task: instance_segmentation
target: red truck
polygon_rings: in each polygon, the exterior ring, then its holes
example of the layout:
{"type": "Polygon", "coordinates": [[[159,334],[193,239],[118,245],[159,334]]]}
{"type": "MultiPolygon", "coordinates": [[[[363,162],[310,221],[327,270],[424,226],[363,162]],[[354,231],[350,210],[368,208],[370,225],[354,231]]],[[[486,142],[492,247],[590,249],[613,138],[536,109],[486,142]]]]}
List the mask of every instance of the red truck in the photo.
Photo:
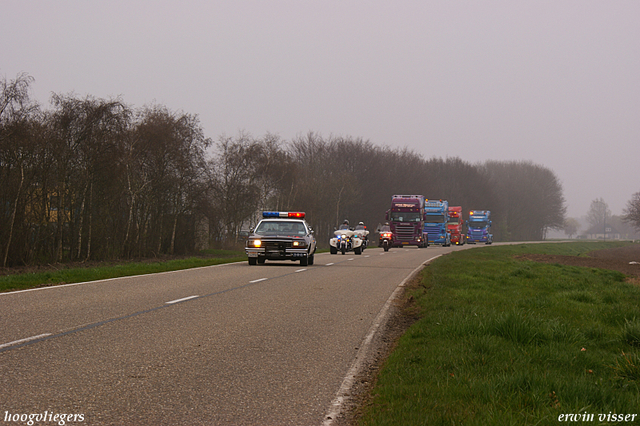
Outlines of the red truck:
{"type": "Polygon", "coordinates": [[[449,231],[451,236],[451,244],[462,245],[465,243],[465,236],[463,232],[462,207],[460,206],[449,206],[449,221],[447,225],[449,231]]]}

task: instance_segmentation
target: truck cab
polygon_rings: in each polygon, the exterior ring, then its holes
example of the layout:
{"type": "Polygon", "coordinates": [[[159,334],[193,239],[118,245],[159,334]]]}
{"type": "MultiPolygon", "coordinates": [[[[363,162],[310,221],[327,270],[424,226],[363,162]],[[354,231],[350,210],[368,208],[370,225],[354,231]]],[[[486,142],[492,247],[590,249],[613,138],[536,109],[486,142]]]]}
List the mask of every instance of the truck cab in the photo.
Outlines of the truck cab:
{"type": "Polygon", "coordinates": [[[408,245],[415,245],[419,247],[425,247],[429,244],[424,237],[423,233],[424,221],[424,197],[421,195],[393,195],[391,208],[386,213],[386,219],[389,223],[393,237],[392,247],[400,247],[408,245]]]}
{"type": "Polygon", "coordinates": [[[471,244],[479,243],[492,244],[493,240],[493,236],[491,232],[491,226],[492,222],[490,219],[490,211],[478,210],[471,210],[467,223],[468,227],[467,236],[467,242],[471,244]]]}
{"type": "Polygon", "coordinates": [[[447,226],[449,219],[449,210],[447,201],[439,200],[425,200],[425,205],[424,209],[425,213],[424,232],[425,235],[429,244],[436,244],[444,246],[450,246],[451,242],[451,235],[448,230],[447,226]]]}
{"type": "Polygon", "coordinates": [[[447,223],[447,227],[450,234],[451,243],[458,245],[463,245],[466,239],[463,231],[462,210],[462,206],[449,206],[449,222],[447,223]]]}

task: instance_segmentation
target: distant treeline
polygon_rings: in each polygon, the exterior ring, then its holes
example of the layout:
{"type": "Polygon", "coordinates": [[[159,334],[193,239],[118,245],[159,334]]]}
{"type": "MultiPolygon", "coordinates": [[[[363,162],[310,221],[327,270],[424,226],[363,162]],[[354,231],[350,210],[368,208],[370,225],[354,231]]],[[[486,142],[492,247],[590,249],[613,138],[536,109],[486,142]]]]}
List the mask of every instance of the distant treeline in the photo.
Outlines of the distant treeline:
{"type": "Polygon", "coordinates": [[[425,158],[407,149],[390,149],[353,137],[325,137],[312,133],[287,141],[270,134],[257,138],[242,133],[234,137],[222,136],[215,142],[205,136],[197,116],[154,105],[134,110],[119,99],[80,98],[74,95],[52,95],[51,109],[46,110],[28,98],[32,78],[24,74],[11,81],[0,80],[0,245],[2,266],[59,261],[127,258],[189,253],[202,248],[231,246],[240,232],[257,223],[256,213],[264,209],[305,211],[321,245],[325,245],[334,226],[346,218],[353,223],[364,221],[372,231],[382,221],[393,194],[421,194],[434,199],[447,199],[451,205],[461,205],[468,216],[469,209],[492,210],[495,240],[541,240],[548,228],[562,228],[565,214],[561,183],[550,169],[528,162],[489,162],[473,165],[458,158],[425,158]]]}

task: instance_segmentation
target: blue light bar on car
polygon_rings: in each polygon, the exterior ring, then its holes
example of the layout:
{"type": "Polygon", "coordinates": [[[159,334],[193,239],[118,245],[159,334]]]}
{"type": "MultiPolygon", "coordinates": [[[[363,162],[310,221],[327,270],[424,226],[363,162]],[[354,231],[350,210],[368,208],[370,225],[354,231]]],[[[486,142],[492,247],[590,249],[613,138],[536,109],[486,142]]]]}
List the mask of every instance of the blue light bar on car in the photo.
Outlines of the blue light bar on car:
{"type": "Polygon", "coordinates": [[[263,211],[263,215],[262,213],[263,218],[276,218],[274,217],[283,218],[298,218],[303,219],[305,216],[305,212],[281,212],[267,211],[263,211]]]}

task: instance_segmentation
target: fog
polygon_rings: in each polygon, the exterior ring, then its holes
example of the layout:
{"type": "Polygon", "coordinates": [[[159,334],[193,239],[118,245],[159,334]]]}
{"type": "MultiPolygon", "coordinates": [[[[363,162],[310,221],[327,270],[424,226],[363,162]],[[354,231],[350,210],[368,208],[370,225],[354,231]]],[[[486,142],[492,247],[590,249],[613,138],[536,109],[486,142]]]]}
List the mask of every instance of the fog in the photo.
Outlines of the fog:
{"type": "MultiPolygon", "coordinates": [[[[475,2],[410,1],[400,2],[366,1],[143,1],[137,0],[98,2],[63,0],[57,2],[4,0],[0,16],[0,75],[12,80],[22,71],[34,77],[32,97],[47,108],[51,93],[73,93],[104,98],[119,97],[134,107],[157,103],[174,110],[198,114],[206,134],[214,139],[244,131],[258,137],[269,132],[287,139],[312,131],[320,134],[359,137],[381,146],[406,147],[428,157],[458,157],[472,163],[488,160],[529,160],[552,169],[562,182],[569,216],[583,216],[594,198],[603,197],[615,215],[620,213],[634,192],[640,191],[640,1],[563,1],[512,2],[508,0],[475,2]]],[[[447,194],[424,194],[436,198],[447,194]]]]}

